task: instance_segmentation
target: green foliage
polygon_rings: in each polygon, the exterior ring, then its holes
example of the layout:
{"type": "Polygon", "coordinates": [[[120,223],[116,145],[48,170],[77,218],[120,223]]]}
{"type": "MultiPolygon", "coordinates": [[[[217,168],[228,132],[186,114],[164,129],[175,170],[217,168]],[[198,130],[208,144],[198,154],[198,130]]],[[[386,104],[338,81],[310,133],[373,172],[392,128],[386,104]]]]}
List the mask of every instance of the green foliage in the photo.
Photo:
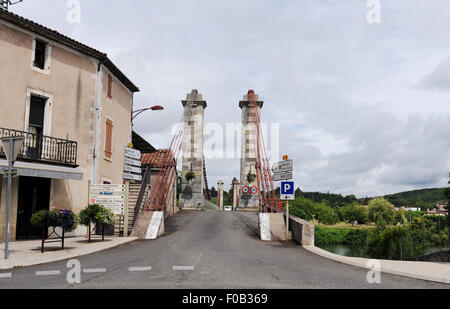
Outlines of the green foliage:
{"type": "Polygon", "coordinates": [[[84,225],[88,225],[91,223],[109,225],[114,225],[115,221],[115,217],[113,212],[102,205],[95,204],[89,206],[85,209],[81,211],[79,215],[80,223],[84,225]]]}
{"type": "Polygon", "coordinates": [[[318,221],[323,224],[327,224],[331,225],[339,222],[339,217],[335,209],[332,208],[323,203],[314,203],[310,200],[302,197],[294,200],[291,204],[290,209],[290,213],[305,220],[310,221],[313,219],[313,214],[315,217],[318,221]]]}
{"type": "Polygon", "coordinates": [[[390,225],[399,222],[398,219],[397,213],[394,207],[390,202],[383,198],[377,198],[369,202],[369,219],[377,223],[390,225]]]}
{"type": "Polygon", "coordinates": [[[336,211],[332,208],[323,203],[317,203],[319,204],[315,204],[313,210],[317,220],[321,223],[329,225],[337,224],[339,221],[339,217],[336,211]]]}
{"type": "Polygon", "coordinates": [[[78,216],[69,210],[42,210],[33,214],[30,221],[33,226],[37,228],[42,228],[43,223],[48,227],[61,227],[65,229],[65,231],[69,232],[73,230],[77,227],[79,221],[78,216]]]}
{"type": "Polygon", "coordinates": [[[347,222],[352,223],[356,221],[361,224],[366,224],[368,221],[368,210],[364,207],[354,204],[350,205],[348,205],[343,207],[339,209],[339,213],[341,220],[347,222]]]}
{"type": "Polygon", "coordinates": [[[438,201],[441,201],[445,199],[444,190],[446,189],[437,188],[435,189],[429,189],[417,190],[399,193],[390,195],[387,195],[384,197],[397,207],[401,207],[405,206],[408,207],[420,207],[423,209],[430,209],[434,207],[438,201]]]}
{"type": "Polygon", "coordinates": [[[185,174],[185,179],[188,181],[190,181],[196,178],[196,176],[194,172],[190,171],[185,174]]]}
{"type": "Polygon", "coordinates": [[[448,237],[445,229],[445,225],[441,224],[441,231],[439,235],[439,227],[437,221],[439,218],[435,216],[431,217],[422,217],[416,216],[411,218],[411,223],[403,226],[385,227],[385,228],[378,226],[376,230],[370,235],[368,243],[368,254],[374,258],[387,259],[407,259],[426,254],[427,248],[440,246],[445,247],[448,241],[448,237]]]}
{"type": "Polygon", "coordinates": [[[324,203],[334,208],[338,208],[347,205],[351,204],[358,201],[355,195],[342,196],[341,194],[322,193],[316,192],[304,192],[300,195],[307,199],[309,199],[316,203],[324,203]]]}
{"type": "Polygon", "coordinates": [[[367,245],[367,240],[371,232],[371,229],[363,229],[341,228],[316,227],[315,232],[315,241],[316,245],[344,244],[349,245],[367,245]]]}
{"type": "Polygon", "coordinates": [[[251,172],[249,172],[247,176],[247,180],[249,183],[253,183],[256,179],[256,174],[255,174],[251,172]]]}

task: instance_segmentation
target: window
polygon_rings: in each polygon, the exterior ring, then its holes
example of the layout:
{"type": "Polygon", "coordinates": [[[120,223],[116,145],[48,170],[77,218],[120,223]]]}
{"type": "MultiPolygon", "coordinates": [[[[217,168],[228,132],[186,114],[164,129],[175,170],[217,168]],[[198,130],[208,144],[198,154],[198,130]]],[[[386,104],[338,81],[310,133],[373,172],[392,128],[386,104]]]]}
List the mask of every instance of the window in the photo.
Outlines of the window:
{"type": "Polygon", "coordinates": [[[30,103],[29,126],[29,132],[33,134],[39,135],[43,135],[44,121],[45,108],[47,101],[47,99],[33,95],[31,97],[30,103]]]}
{"type": "Polygon", "coordinates": [[[47,55],[47,50],[48,44],[42,41],[36,39],[35,44],[35,49],[34,66],[42,70],[46,69],[45,68],[46,61],[47,55]]]}
{"type": "Polygon", "coordinates": [[[112,93],[113,79],[111,75],[112,74],[108,74],[108,84],[107,95],[110,100],[112,97],[112,93]]]}
{"type": "Polygon", "coordinates": [[[112,137],[113,123],[111,120],[107,120],[106,123],[106,133],[105,140],[106,138],[105,145],[105,158],[110,159],[112,158],[112,137]]]}

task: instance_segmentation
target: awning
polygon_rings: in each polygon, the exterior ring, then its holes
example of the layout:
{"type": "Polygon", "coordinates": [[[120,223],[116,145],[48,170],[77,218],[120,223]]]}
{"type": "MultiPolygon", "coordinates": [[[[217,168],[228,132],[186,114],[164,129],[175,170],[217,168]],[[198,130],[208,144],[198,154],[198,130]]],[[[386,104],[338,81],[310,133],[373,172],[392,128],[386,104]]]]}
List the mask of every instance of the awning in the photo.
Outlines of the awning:
{"type": "MultiPolygon", "coordinates": [[[[14,167],[18,172],[18,176],[34,177],[43,178],[58,179],[79,180],[83,180],[83,172],[78,168],[72,168],[60,166],[23,162],[18,161],[14,163],[14,167]]],[[[0,160],[0,173],[4,175],[4,171],[8,169],[8,162],[5,160],[0,160]]]]}

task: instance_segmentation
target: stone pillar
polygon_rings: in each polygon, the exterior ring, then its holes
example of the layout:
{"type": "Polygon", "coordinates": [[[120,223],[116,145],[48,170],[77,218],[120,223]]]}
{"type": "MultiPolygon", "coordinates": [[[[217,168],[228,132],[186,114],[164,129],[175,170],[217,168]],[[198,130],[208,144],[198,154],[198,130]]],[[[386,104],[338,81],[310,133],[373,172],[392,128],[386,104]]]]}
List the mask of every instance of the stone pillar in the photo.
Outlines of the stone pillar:
{"type": "MultiPolygon", "coordinates": [[[[256,167],[255,167],[257,155],[256,133],[257,129],[255,124],[251,123],[250,104],[249,94],[246,94],[239,105],[242,110],[242,120],[241,143],[241,155],[240,188],[239,204],[238,209],[244,211],[259,211],[259,194],[254,195],[250,192],[252,187],[257,187],[257,180],[249,181],[248,176],[249,172],[256,175],[256,167]],[[248,194],[246,194],[241,190],[247,186],[250,190],[248,194]]],[[[259,96],[255,94],[256,105],[259,113],[265,102],[259,100],[259,96]]]]}
{"type": "Polygon", "coordinates": [[[236,179],[235,182],[233,184],[234,193],[233,200],[233,210],[237,210],[236,209],[238,205],[239,195],[239,183],[236,179]]]}
{"type": "Polygon", "coordinates": [[[222,210],[224,210],[224,200],[223,202],[224,194],[224,182],[221,180],[219,180],[218,185],[218,192],[219,204],[219,208],[222,210]]]}
{"type": "Polygon", "coordinates": [[[207,106],[207,102],[203,100],[203,96],[197,90],[193,90],[182,103],[188,115],[185,120],[184,127],[184,131],[182,145],[183,149],[182,170],[182,191],[180,197],[180,207],[184,210],[203,210],[205,205],[204,191],[205,185],[203,170],[203,152],[204,138],[203,134],[204,124],[204,110],[207,106]],[[185,179],[188,173],[193,174],[194,178],[190,180],[185,179]]]}

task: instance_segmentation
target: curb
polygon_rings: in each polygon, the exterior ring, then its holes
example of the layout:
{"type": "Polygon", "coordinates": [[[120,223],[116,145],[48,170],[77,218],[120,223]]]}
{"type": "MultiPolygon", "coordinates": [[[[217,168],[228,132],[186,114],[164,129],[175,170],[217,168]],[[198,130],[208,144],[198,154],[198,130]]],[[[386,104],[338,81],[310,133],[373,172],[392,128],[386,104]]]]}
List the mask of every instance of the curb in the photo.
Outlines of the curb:
{"type": "Polygon", "coordinates": [[[44,265],[52,263],[59,262],[79,257],[86,256],[119,247],[120,246],[134,242],[138,239],[136,238],[130,238],[126,240],[126,241],[109,246],[98,250],[82,253],[78,253],[70,254],[64,257],[58,258],[43,262],[30,263],[22,265],[18,265],[2,267],[0,265],[0,271],[4,271],[18,269],[31,267],[44,265]]]}
{"type": "MultiPolygon", "coordinates": [[[[331,253],[322,249],[318,248],[314,246],[303,246],[303,248],[312,253],[325,258],[333,260],[340,263],[362,268],[368,270],[372,270],[363,261],[351,260],[355,258],[345,257],[331,253]]],[[[389,262],[393,261],[381,260],[373,259],[380,262],[382,268],[381,272],[384,273],[405,277],[446,284],[450,284],[450,278],[441,278],[433,276],[426,276],[418,274],[405,272],[396,270],[382,265],[382,261],[389,262]]],[[[367,262],[371,259],[363,259],[367,262]]],[[[421,263],[431,263],[429,262],[418,262],[421,263]]],[[[450,265],[447,266],[450,267],[450,265]]]]}

